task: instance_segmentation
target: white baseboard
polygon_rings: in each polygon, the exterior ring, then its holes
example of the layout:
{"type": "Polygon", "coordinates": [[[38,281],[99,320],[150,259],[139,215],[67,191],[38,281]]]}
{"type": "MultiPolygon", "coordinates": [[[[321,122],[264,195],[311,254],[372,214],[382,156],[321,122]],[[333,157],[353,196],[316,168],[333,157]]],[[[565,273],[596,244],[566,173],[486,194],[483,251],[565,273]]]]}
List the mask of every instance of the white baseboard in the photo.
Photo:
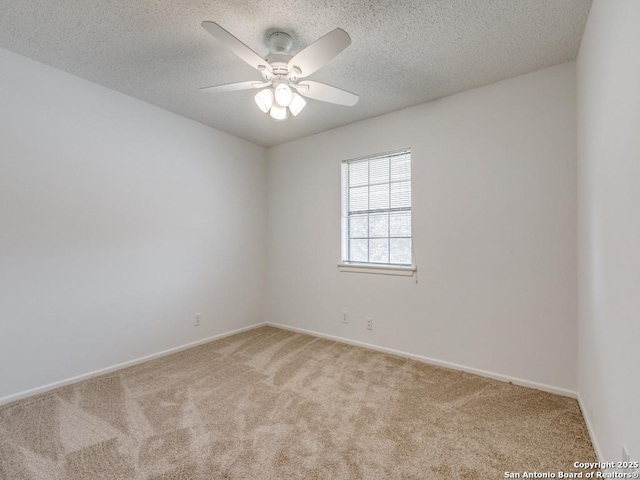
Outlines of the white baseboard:
{"type": "Polygon", "coordinates": [[[585,405],[579,393],[577,399],[584,419],[587,427],[588,432],[592,442],[592,444],[596,454],[598,462],[603,462],[605,461],[601,450],[589,415],[585,405]]]}
{"type": "Polygon", "coordinates": [[[345,338],[281,324],[269,322],[264,322],[219,334],[200,340],[101,369],[0,398],[0,406],[6,404],[71,384],[168,355],[230,336],[267,325],[277,328],[292,331],[386,353],[430,364],[466,372],[493,379],[577,399],[580,408],[597,457],[597,461],[602,462],[603,457],[589,414],[579,393],[569,390],[529,381],[466,366],[409,353],[345,338]]]}
{"type": "Polygon", "coordinates": [[[310,335],[343,343],[361,347],[423,362],[428,364],[440,366],[526,387],[577,399],[589,433],[598,461],[602,461],[603,457],[589,416],[581,397],[578,392],[520,379],[440,360],[435,359],[362,342],[309,330],[271,322],[263,322],[261,323],[219,334],[200,340],[101,369],[0,398],[0,405],[2,405],[81,381],[178,352],[230,336],[267,325],[282,329],[310,335]]]}
{"type": "Polygon", "coordinates": [[[345,338],[321,333],[304,329],[276,323],[268,322],[267,324],[274,327],[310,335],[317,337],[336,341],[386,353],[415,360],[429,364],[466,372],[497,380],[564,396],[576,399],[578,398],[578,393],[574,391],[508,376],[466,366],[409,353],[345,338]]]}
{"type": "MultiPolygon", "coordinates": [[[[267,322],[261,323],[219,334],[200,340],[108,367],[17,393],[0,398],[0,405],[5,404],[71,384],[161,357],[239,333],[268,325],[278,328],[306,334],[339,342],[408,358],[429,364],[440,366],[506,382],[568,397],[578,399],[593,440],[593,431],[577,392],[491,372],[466,366],[422,356],[367,343],[282,324],[267,322]]],[[[594,449],[596,444],[594,440],[594,449]]]]}
{"type": "Polygon", "coordinates": [[[0,406],[12,402],[71,384],[131,366],[178,352],[184,350],[220,339],[267,325],[265,322],[219,334],[193,342],[172,348],[115,365],[76,376],[31,389],[6,396],[0,398],[0,406]]]}

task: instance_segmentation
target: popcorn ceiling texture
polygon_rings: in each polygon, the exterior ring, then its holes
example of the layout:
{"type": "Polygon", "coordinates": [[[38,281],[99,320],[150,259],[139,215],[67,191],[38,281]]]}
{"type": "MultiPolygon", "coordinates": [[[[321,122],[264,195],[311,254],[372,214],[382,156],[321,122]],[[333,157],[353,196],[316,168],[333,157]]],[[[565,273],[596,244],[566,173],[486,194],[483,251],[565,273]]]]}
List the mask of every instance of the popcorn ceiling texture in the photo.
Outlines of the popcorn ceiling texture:
{"type": "Polygon", "coordinates": [[[597,461],[576,400],[314,337],[268,327],[264,327],[0,407],[0,480],[87,480],[332,479],[504,479],[504,472],[574,471],[572,463],[597,461]]]}
{"type": "Polygon", "coordinates": [[[370,0],[230,0],[212,1],[190,0],[55,0],[0,0],[0,46],[176,113],[265,146],[269,146],[575,59],[590,7],[591,0],[411,0],[388,1],[370,0]],[[269,33],[280,29],[294,36],[294,53],[338,26],[348,31],[353,44],[310,78],[359,94],[361,99],[356,107],[335,106],[312,100],[299,116],[278,124],[256,108],[250,91],[206,95],[198,91],[199,87],[261,78],[260,74],[216,42],[199,24],[204,20],[216,21],[261,55],[268,54],[266,39],[269,33]]]}

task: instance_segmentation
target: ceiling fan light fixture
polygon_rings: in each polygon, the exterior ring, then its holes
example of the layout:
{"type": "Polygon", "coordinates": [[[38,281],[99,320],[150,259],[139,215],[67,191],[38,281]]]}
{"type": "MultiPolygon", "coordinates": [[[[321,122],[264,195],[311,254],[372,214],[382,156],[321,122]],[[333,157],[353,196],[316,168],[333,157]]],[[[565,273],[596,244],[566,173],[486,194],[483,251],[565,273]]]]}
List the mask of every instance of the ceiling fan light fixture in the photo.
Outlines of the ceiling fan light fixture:
{"type": "Polygon", "coordinates": [[[297,116],[302,110],[306,104],[306,101],[299,94],[295,93],[294,92],[292,100],[289,106],[289,108],[293,116],[297,116]]]}
{"type": "Polygon", "coordinates": [[[286,120],[288,116],[288,112],[287,107],[281,106],[280,104],[279,106],[277,102],[272,105],[270,112],[270,115],[273,119],[278,120],[286,120]]]}
{"type": "Polygon", "coordinates": [[[274,102],[274,97],[273,93],[271,89],[264,89],[257,93],[254,98],[255,102],[262,112],[267,113],[271,109],[274,102]]]}
{"type": "Polygon", "coordinates": [[[258,70],[262,75],[264,81],[245,81],[200,88],[201,92],[229,92],[253,89],[259,90],[254,97],[255,103],[262,112],[267,113],[274,119],[279,121],[286,120],[290,115],[297,116],[306,105],[306,98],[339,105],[353,106],[358,102],[359,96],[336,87],[311,80],[301,81],[322,67],[352,43],[348,33],[338,27],[293,55],[289,53],[294,43],[291,36],[283,32],[275,32],[269,38],[270,53],[265,59],[247,46],[217,23],[205,20],[201,26],[218,41],[250,66],[258,70]]]}
{"type": "Polygon", "coordinates": [[[290,87],[285,83],[279,83],[274,89],[275,100],[277,104],[283,107],[287,107],[291,104],[293,97],[293,93],[290,87]]]}

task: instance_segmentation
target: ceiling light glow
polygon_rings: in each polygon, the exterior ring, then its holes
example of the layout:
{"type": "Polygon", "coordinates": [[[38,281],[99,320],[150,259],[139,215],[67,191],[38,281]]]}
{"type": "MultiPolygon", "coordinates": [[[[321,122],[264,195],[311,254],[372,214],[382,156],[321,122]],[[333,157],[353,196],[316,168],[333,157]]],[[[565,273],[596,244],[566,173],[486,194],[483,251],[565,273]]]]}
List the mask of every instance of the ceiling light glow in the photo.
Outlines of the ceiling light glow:
{"type": "Polygon", "coordinates": [[[283,107],[287,107],[291,104],[293,97],[293,93],[290,87],[285,83],[280,83],[275,87],[274,92],[275,100],[279,105],[283,107]]]}
{"type": "Polygon", "coordinates": [[[270,111],[270,116],[276,120],[286,120],[288,116],[288,112],[287,107],[281,106],[277,104],[279,103],[274,103],[270,111]]]}
{"type": "Polygon", "coordinates": [[[255,103],[262,112],[267,113],[275,120],[286,120],[289,116],[289,111],[293,116],[297,116],[302,110],[307,102],[286,83],[280,83],[272,88],[267,88],[260,91],[254,96],[255,103]]]}
{"type": "Polygon", "coordinates": [[[271,89],[264,89],[259,92],[255,95],[254,99],[258,107],[265,113],[269,112],[272,106],[274,101],[274,97],[273,93],[271,89]]]}
{"type": "Polygon", "coordinates": [[[289,106],[290,112],[291,110],[292,115],[297,116],[304,107],[306,105],[306,101],[297,93],[294,93],[293,96],[292,100],[289,106]]]}

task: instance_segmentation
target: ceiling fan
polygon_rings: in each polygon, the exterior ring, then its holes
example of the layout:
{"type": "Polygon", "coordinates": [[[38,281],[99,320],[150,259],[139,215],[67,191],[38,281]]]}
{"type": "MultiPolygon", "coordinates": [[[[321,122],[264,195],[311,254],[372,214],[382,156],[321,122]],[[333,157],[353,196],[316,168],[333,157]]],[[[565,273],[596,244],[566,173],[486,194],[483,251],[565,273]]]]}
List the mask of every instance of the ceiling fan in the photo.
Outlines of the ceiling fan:
{"type": "Polygon", "coordinates": [[[303,97],[339,105],[352,106],[358,102],[359,96],[333,86],[310,80],[300,80],[317,71],[352,43],[349,36],[344,30],[337,28],[322,37],[295,55],[289,55],[293,42],[292,36],[282,32],[277,32],[270,35],[269,44],[272,52],[264,59],[215,22],[206,21],[201,24],[210,34],[248,64],[261,72],[264,81],[247,81],[200,88],[201,92],[227,92],[251,89],[261,89],[254,97],[257,106],[276,120],[287,120],[289,112],[296,117],[307,103],[303,97]]]}

